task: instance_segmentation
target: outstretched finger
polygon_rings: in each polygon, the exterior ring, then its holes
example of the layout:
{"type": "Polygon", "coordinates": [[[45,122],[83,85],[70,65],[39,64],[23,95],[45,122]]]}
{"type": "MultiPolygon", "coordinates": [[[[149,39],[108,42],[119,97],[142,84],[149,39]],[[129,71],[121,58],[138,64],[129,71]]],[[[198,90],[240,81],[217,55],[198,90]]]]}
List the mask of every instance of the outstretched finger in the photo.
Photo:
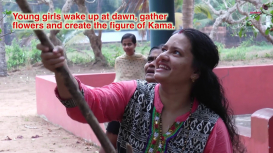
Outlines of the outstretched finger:
{"type": "Polygon", "coordinates": [[[48,52],[49,50],[49,48],[41,44],[39,44],[35,47],[38,49],[44,52],[48,52]]]}

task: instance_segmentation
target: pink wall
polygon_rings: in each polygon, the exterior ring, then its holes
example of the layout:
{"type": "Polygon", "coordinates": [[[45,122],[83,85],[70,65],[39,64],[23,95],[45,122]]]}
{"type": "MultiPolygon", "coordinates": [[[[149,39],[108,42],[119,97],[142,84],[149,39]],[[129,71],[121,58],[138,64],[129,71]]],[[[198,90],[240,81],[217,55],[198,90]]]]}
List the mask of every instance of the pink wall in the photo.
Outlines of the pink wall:
{"type": "MultiPolygon", "coordinates": [[[[61,127],[77,136],[91,141],[97,144],[97,145],[101,145],[100,144],[95,135],[88,124],[84,124],[77,122],[73,120],[69,117],[67,116],[65,107],[61,104],[55,96],[54,92],[54,88],[56,87],[55,77],[53,76],[37,76],[36,79],[36,93],[37,109],[37,113],[40,115],[44,115],[48,120],[49,121],[53,123],[61,126],[61,127]]],[[[115,74],[110,73],[112,74],[94,74],[91,76],[86,74],[82,75],[76,75],[82,82],[87,84],[91,86],[102,86],[110,83],[114,80],[115,74]],[[96,80],[91,83],[90,82],[90,80],[92,80],[96,80]],[[88,76],[89,80],[88,81],[87,76],[88,76]]],[[[105,131],[104,129],[105,129],[103,124],[101,124],[102,129],[105,131]]]]}
{"type": "Polygon", "coordinates": [[[87,85],[95,87],[100,87],[104,85],[107,85],[113,82],[115,78],[115,73],[91,73],[93,74],[89,73],[91,74],[75,74],[75,76],[81,80],[81,81],[87,85]]]}
{"type": "Polygon", "coordinates": [[[222,81],[225,91],[226,89],[226,94],[229,101],[230,102],[235,114],[253,114],[256,110],[264,108],[273,108],[273,65],[265,65],[263,66],[256,66],[234,67],[229,67],[219,68],[215,69],[215,72],[222,81]]]}
{"type": "Polygon", "coordinates": [[[273,153],[273,148],[272,150],[273,144],[273,119],[272,121],[273,115],[273,109],[269,108],[265,108],[259,110],[255,112],[251,115],[251,128],[252,129],[239,126],[238,128],[240,132],[241,137],[247,149],[247,153],[273,153]]]}
{"type": "MultiPolygon", "coordinates": [[[[226,67],[216,68],[214,71],[219,78],[222,82],[222,86],[223,85],[226,92],[226,95],[230,103],[233,110],[236,115],[241,114],[253,114],[256,110],[264,108],[273,108],[273,93],[272,95],[273,87],[273,65],[263,65],[259,66],[226,67]]],[[[91,86],[98,87],[101,85],[106,85],[110,83],[114,80],[115,73],[105,73],[101,79],[102,74],[85,74],[77,75],[81,80],[91,86]]]]}

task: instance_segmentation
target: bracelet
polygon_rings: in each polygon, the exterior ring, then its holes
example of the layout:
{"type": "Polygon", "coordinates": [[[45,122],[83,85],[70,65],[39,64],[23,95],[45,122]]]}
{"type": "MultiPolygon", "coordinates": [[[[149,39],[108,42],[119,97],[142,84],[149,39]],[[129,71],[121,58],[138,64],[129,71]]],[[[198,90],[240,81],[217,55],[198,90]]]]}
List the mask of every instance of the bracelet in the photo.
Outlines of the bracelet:
{"type": "MultiPolygon", "coordinates": [[[[73,100],[75,99],[70,98],[72,99],[62,100],[57,97],[60,101],[66,108],[70,108],[77,107],[77,103],[73,100]]],[[[84,98],[84,91],[85,90],[81,89],[81,93],[83,96],[84,98]]]]}

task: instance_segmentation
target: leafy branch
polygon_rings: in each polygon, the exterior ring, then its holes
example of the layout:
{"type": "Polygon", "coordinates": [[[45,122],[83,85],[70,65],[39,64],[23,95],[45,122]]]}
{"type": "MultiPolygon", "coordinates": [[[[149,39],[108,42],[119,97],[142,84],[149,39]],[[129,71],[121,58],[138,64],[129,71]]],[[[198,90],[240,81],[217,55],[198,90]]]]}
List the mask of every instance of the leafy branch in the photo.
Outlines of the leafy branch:
{"type": "MultiPolygon", "coordinates": [[[[1,23],[2,21],[6,16],[11,14],[12,12],[13,11],[9,11],[5,10],[3,13],[4,15],[0,20],[1,23]]],[[[14,32],[11,30],[10,33],[9,33],[2,35],[1,35],[0,36],[0,38],[12,33],[14,32]]],[[[0,27],[0,34],[3,32],[2,31],[2,30],[0,27]]],[[[1,38],[0,40],[1,42],[1,38]]]]}
{"type": "Polygon", "coordinates": [[[265,35],[269,35],[272,30],[273,32],[273,11],[272,9],[269,13],[269,9],[273,7],[273,2],[269,2],[262,5],[258,10],[250,12],[248,17],[246,17],[244,22],[241,24],[241,28],[238,35],[241,37],[245,35],[246,29],[246,27],[252,27],[252,28],[254,31],[255,36],[257,36],[258,31],[253,24],[253,21],[262,22],[260,21],[262,16],[267,16],[271,17],[271,21],[270,26],[268,26],[264,32],[265,35]]]}

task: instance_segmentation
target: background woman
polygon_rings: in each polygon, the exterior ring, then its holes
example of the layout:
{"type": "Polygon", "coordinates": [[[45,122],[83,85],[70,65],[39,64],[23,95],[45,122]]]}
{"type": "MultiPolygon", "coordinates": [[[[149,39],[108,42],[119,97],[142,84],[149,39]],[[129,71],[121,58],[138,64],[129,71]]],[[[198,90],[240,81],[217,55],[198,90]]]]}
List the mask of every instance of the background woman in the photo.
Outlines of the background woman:
{"type": "MultiPolygon", "coordinates": [[[[162,48],[162,45],[158,47],[152,47],[150,51],[147,60],[147,62],[144,67],[145,73],[145,80],[148,82],[156,82],[155,78],[154,80],[155,64],[155,60],[160,53],[162,53],[161,46],[162,48]]],[[[106,130],[106,134],[109,139],[113,145],[115,147],[116,147],[118,134],[119,133],[120,123],[116,121],[112,122],[109,123],[107,128],[106,130]]],[[[100,150],[100,153],[105,153],[105,152],[102,147],[100,150]]]]}
{"type": "MultiPolygon", "coordinates": [[[[125,53],[121,56],[117,57],[115,61],[115,70],[116,74],[114,82],[124,81],[131,80],[135,80],[139,79],[144,80],[145,76],[145,73],[143,68],[146,62],[146,58],[141,54],[137,53],[135,53],[136,43],[136,39],[135,35],[130,33],[127,33],[122,36],[121,41],[122,46],[125,53]]],[[[116,121],[113,121],[108,123],[106,130],[106,134],[110,140],[113,145],[116,147],[118,131],[119,133],[120,122],[116,121]]]]}
{"type": "Polygon", "coordinates": [[[126,34],[124,34],[121,40],[121,43],[125,54],[122,55],[116,58],[115,63],[115,68],[116,76],[114,82],[123,81],[140,79],[144,80],[145,73],[143,67],[145,65],[146,61],[146,57],[141,54],[137,53],[135,53],[136,43],[136,38],[134,34],[128,33],[126,34]]]}

